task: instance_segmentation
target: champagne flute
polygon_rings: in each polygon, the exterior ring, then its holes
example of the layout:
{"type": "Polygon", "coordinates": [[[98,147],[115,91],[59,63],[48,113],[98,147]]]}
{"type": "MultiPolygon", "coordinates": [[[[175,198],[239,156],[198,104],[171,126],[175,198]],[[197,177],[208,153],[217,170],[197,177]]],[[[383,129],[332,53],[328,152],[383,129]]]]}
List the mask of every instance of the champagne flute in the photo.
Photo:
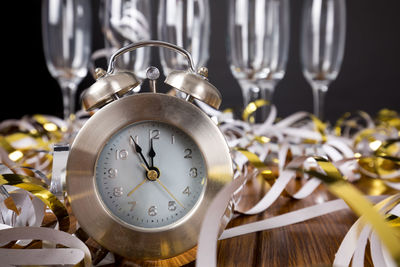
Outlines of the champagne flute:
{"type": "MultiPolygon", "coordinates": [[[[210,13],[208,0],[160,0],[158,14],[158,39],[164,41],[180,46],[191,53],[196,69],[200,67],[206,66],[209,56],[210,21],[210,13]]],[[[187,61],[182,55],[169,50],[160,49],[160,58],[165,77],[173,70],[183,70],[188,68],[187,61]]]]}
{"type": "Polygon", "coordinates": [[[303,8],[301,31],[301,58],[303,74],[311,86],[313,91],[314,106],[313,111],[315,116],[323,121],[324,101],[325,95],[331,82],[336,79],[340,69],[344,52],[346,25],[346,11],[345,0],[305,0],[303,8]]]}
{"type": "MultiPolygon", "coordinates": [[[[151,39],[151,2],[147,0],[102,0],[102,8],[100,16],[102,21],[102,26],[105,38],[106,49],[110,52],[108,56],[109,57],[118,49],[135,42],[151,39]]],[[[131,53],[127,53],[118,58],[115,64],[116,68],[125,71],[132,71],[141,79],[146,79],[146,70],[150,62],[150,47],[140,49],[136,50],[131,53]]]]}
{"type": "MultiPolygon", "coordinates": [[[[231,71],[233,75],[240,85],[242,91],[244,108],[250,103],[259,99],[263,99],[271,103],[272,94],[278,81],[284,77],[288,55],[290,29],[289,20],[289,0],[229,0],[228,33],[228,59],[231,71]]],[[[269,112],[269,107],[263,106],[256,114],[255,121],[260,122],[265,120],[269,112]]]]}
{"type": "Polygon", "coordinates": [[[91,10],[90,1],[84,0],[42,0],[42,26],[43,46],[47,67],[50,73],[58,82],[62,90],[63,102],[63,115],[65,120],[68,120],[75,111],[76,95],[78,85],[87,74],[89,61],[91,50],[91,10]]]}

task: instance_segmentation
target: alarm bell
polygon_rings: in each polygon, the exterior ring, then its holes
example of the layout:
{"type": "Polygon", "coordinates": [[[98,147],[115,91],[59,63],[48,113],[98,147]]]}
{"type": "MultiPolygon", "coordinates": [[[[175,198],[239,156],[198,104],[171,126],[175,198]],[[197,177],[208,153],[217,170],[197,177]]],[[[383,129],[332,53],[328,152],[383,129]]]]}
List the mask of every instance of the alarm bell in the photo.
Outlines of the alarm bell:
{"type": "MultiPolygon", "coordinates": [[[[199,100],[209,105],[214,108],[218,109],[221,103],[221,96],[219,92],[207,79],[208,71],[205,67],[199,68],[198,72],[195,71],[194,64],[191,55],[184,49],[175,45],[165,42],[152,40],[135,43],[124,47],[118,50],[111,56],[107,72],[101,69],[96,69],[96,77],[97,81],[90,87],[85,92],[82,97],[83,105],[85,109],[89,111],[103,106],[119,98],[141,83],[132,72],[118,72],[114,73],[114,67],[116,58],[122,54],[145,46],[157,46],[171,49],[183,55],[187,58],[189,65],[189,70],[181,71],[176,70],[171,72],[165,79],[165,83],[182,92],[187,95],[186,100],[191,101],[195,99],[199,100]]],[[[154,67],[148,69],[148,77],[151,82],[151,88],[154,93],[156,92],[155,85],[155,76],[150,74],[149,70],[154,71],[154,67]]]]}
{"type": "Polygon", "coordinates": [[[99,68],[95,71],[97,81],[91,86],[86,90],[82,97],[83,107],[88,111],[98,108],[100,108],[105,105],[122,96],[132,89],[138,86],[140,82],[133,73],[129,72],[120,72],[113,74],[107,74],[103,69],[99,68]]]}
{"type": "Polygon", "coordinates": [[[190,96],[203,102],[209,105],[214,108],[218,109],[221,103],[221,96],[219,91],[210,83],[207,80],[208,73],[207,68],[203,67],[199,69],[198,73],[193,73],[189,71],[173,71],[166,77],[165,83],[185,93],[190,96]]]}

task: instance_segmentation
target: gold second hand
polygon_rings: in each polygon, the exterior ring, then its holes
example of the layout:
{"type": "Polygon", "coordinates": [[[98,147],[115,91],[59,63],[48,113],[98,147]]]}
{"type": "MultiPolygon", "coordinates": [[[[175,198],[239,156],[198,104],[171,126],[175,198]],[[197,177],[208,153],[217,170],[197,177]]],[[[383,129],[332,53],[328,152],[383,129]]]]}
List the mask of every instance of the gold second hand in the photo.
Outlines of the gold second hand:
{"type": "MultiPolygon", "coordinates": [[[[156,180],[167,192],[181,207],[185,209],[185,208],[181,202],[170,192],[167,188],[159,179],[158,177],[156,180]]],[[[140,163],[141,166],[145,168],[149,173],[150,170],[142,163],[140,163]]],[[[129,194],[128,195],[129,197],[129,194]]]]}
{"type": "Polygon", "coordinates": [[[127,196],[128,196],[128,197],[132,194],[141,186],[145,183],[147,179],[144,179],[141,183],[137,185],[134,189],[129,192],[127,196]]]}
{"type": "MultiPolygon", "coordinates": [[[[134,189],[129,192],[127,196],[128,196],[128,197],[132,194],[141,186],[145,183],[147,179],[144,179],[141,183],[137,185],[134,189]]],[[[147,167],[142,163],[139,164],[146,169],[148,171],[149,171],[147,167]]]]}
{"type": "Polygon", "coordinates": [[[185,209],[185,208],[181,202],[176,198],[174,196],[165,186],[159,179],[156,179],[156,180],[167,192],[181,207],[185,209]]]}

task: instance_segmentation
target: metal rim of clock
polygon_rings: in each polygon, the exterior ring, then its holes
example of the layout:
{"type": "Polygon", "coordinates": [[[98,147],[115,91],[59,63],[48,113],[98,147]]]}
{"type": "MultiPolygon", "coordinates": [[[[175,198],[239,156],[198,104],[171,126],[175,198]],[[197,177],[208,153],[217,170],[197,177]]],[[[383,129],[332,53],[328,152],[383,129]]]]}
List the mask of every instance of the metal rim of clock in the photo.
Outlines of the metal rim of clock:
{"type": "MultiPolygon", "coordinates": [[[[110,58],[107,72],[103,71],[96,71],[96,75],[99,74],[95,83],[85,91],[82,97],[83,107],[89,111],[103,106],[122,96],[130,90],[139,85],[140,83],[133,73],[129,72],[120,72],[114,73],[115,69],[115,62],[117,58],[123,54],[145,46],[155,46],[168,48],[185,56],[189,64],[189,69],[185,71],[173,71],[165,78],[165,83],[183,92],[191,97],[195,98],[215,108],[219,108],[222,98],[220,93],[207,79],[206,74],[201,70],[197,75],[195,69],[193,60],[189,52],[182,48],[173,44],[161,41],[150,40],[130,44],[116,51],[110,58]]],[[[199,69],[203,70],[204,67],[199,69]]]]}
{"type": "Polygon", "coordinates": [[[67,165],[67,192],[74,214],[82,227],[86,232],[104,247],[127,258],[150,260],[162,259],[159,263],[172,260],[195,247],[203,218],[208,207],[216,193],[226,184],[232,180],[233,169],[228,147],[224,137],[218,128],[206,114],[192,104],[176,97],[157,93],[143,93],[125,97],[106,106],[94,114],[90,120],[86,123],[78,134],[72,146],[67,165]],[[194,209],[184,218],[166,230],[153,232],[149,231],[141,231],[111,216],[99,196],[95,183],[95,169],[100,151],[112,135],[123,128],[134,123],[148,120],[159,121],[175,126],[190,136],[198,146],[202,154],[206,165],[207,175],[207,181],[203,196],[194,209]]]}

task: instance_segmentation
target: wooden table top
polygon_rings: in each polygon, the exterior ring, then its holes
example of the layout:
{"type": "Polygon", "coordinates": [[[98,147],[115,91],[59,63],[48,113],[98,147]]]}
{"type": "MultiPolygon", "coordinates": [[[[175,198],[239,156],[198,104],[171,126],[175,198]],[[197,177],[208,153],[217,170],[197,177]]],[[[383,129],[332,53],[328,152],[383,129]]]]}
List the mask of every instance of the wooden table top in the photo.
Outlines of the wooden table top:
{"type": "MultiPolygon", "coordinates": [[[[236,237],[218,242],[218,266],[331,266],[337,251],[344,237],[351,226],[357,220],[357,216],[350,210],[342,210],[300,223],[266,231],[258,232],[236,237]]],[[[241,216],[230,222],[227,228],[253,222],[310,206],[326,201],[336,199],[336,197],[329,193],[322,184],[319,188],[308,197],[301,200],[295,200],[291,198],[282,196],[269,208],[263,213],[251,216],[241,216]]],[[[362,179],[361,181],[354,184],[366,194],[392,194],[394,191],[386,187],[378,180],[371,180],[362,179]],[[372,186],[371,187],[371,183],[376,183],[372,186]]],[[[244,196],[249,203],[254,202],[257,198],[253,192],[249,191],[244,196]]],[[[370,254],[366,252],[365,266],[372,266],[370,254]]],[[[195,266],[194,261],[185,267],[190,267],[195,266]]]]}

